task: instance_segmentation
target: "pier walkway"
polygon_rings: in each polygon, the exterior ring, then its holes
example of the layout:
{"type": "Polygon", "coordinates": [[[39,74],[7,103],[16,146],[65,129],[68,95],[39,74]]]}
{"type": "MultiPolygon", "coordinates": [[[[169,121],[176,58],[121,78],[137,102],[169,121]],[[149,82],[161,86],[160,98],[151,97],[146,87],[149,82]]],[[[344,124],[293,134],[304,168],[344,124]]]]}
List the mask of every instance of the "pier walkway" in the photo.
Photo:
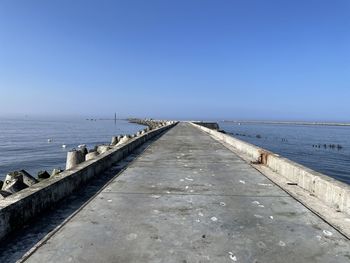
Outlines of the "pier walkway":
{"type": "Polygon", "coordinates": [[[350,262],[350,244],[347,239],[305,207],[232,152],[200,130],[188,123],[179,123],[151,145],[124,171],[108,185],[58,231],[33,253],[25,262],[182,262],[310,262],[350,262]]]}

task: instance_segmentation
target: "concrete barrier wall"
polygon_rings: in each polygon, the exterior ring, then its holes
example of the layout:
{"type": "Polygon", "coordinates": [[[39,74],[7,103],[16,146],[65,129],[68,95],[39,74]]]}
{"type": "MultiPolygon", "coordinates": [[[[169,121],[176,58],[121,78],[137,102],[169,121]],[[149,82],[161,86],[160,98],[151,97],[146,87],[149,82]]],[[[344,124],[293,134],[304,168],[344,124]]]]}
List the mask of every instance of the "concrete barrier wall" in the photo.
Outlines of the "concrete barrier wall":
{"type": "Polygon", "coordinates": [[[38,214],[69,195],[93,177],[99,175],[104,171],[109,168],[115,163],[121,160],[137,148],[150,139],[160,134],[166,130],[177,124],[173,123],[150,131],[142,135],[129,140],[126,144],[116,146],[93,159],[84,162],[71,169],[65,171],[55,176],[45,180],[12,195],[0,201],[0,240],[14,230],[22,227],[25,222],[38,215],[38,214]]]}
{"type": "Polygon", "coordinates": [[[211,135],[217,139],[226,143],[232,146],[242,153],[251,157],[253,161],[258,162],[265,165],[291,182],[296,183],[300,187],[319,199],[324,203],[340,212],[344,212],[350,215],[350,186],[346,184],[299,164],[256,146],[211,129],[191,123],[196,127],[211,135]]]}
{"type": "Polygon", "coordinates": [[[215,122],[192,122],[198,125],[203,126],[210,129],[219,130],[219,125],[215,122]]]}

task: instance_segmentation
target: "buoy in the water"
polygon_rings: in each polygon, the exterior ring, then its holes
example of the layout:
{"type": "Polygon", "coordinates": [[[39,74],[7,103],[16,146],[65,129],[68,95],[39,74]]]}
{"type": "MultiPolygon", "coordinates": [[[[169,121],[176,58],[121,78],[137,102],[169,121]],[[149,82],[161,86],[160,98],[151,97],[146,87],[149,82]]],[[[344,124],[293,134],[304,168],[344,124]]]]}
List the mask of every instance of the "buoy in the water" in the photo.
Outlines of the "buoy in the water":
{"type": "Polygon", "coordinates": [[[67,147],[64,143],[62,146],[62,148],[66,148],[67,147]]]}

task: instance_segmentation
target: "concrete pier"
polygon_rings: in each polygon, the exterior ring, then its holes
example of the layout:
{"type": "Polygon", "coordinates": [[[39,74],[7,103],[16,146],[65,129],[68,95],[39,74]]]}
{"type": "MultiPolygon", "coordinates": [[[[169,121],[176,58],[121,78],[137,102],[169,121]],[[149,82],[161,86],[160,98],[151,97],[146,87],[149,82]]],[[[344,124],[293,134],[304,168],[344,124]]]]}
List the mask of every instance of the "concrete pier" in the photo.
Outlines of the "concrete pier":
{"type": "Polygon", "coordinates": [[[231,151],[202,131],[187,123],[180,123],[155,142],[141,155],[118,177],[113,180],[85,206],[51,235],[40,246],[34,247],[25,262],[197,262],[350,262],[350,243],[348,239],[300,203],[231,151]]]}

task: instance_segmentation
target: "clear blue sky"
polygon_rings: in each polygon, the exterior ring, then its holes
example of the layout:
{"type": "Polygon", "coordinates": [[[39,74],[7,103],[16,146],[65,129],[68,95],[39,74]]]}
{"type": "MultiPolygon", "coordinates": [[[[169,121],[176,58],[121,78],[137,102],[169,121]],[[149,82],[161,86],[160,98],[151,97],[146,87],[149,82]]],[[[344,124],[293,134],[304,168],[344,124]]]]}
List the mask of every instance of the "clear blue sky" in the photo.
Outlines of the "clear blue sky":
{"type": "Polygon", "coordinates": [[[53,1],[23,0],[0,0],[0,115],[55,115],[112,116],[116,112],[121,116],[133,116],[163,118],[305,120],[350,121],[350,0],[226,0],[157,0],[92,1],[62,0],[53,1]]]}

